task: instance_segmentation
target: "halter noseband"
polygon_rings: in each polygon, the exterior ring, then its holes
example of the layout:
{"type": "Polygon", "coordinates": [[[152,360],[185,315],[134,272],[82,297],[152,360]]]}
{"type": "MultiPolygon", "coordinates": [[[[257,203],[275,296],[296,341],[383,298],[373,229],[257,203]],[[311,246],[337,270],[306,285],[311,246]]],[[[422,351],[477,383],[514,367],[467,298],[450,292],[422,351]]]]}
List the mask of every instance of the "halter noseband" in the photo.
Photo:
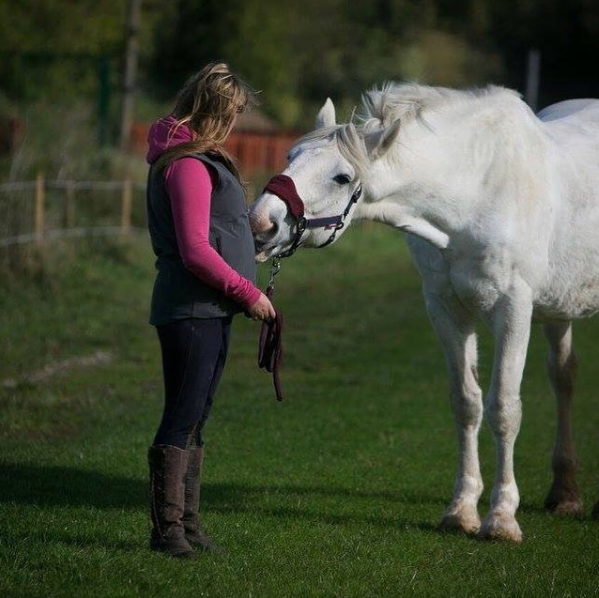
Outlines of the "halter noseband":
{"type": "Polygon", "coordinates": [[[303,235],[306,229],[321,228],[333,231],[329,239],[319,246],[319,249],[330,244],[335,240],[337,232],[344,227],[346,219],[355,203],[359,200],[362,193],[362,187],[359,183],[351,197],[343,213],[335,216],[307,219],[305,215],[304,203],[299,195],[292,179],[286,175],[280,174],[275,176],[269,181],[264,190],[277,196],[287,205],[289,212],[296,222],[296,230],[294,239],[290,248],[277,257],[289,257],[296,251],[300,244],[303,235]]]}

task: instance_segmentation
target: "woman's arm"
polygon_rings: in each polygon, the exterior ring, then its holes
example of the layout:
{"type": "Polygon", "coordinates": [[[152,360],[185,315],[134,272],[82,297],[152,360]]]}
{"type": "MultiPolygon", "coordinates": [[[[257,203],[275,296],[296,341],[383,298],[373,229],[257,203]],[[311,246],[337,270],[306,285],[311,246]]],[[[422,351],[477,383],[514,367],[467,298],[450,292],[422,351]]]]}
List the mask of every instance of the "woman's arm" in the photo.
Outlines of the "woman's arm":
{"type": "Polygon", "coordinates": [[[165,175],[165,184],[170,200],[178,246],[183,263],[194,275],[207,284],[218,289],[228,297],[248,308],[258,301],[262,292],[227,264],[209,242],[211,195],[213,184],[209,170],[202,162],[194,158],[182,158],[172,163],[167,169],[165,175]]]}

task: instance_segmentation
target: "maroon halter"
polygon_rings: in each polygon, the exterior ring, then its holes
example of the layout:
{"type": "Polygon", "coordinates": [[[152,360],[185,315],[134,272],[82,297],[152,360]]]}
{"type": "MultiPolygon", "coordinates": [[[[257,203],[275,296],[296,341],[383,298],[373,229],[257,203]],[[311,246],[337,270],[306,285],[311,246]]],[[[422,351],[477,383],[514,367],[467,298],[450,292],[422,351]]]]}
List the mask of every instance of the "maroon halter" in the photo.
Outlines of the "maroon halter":
{"type": "Polygon", "coordinates": [[[304,232],[308,228],[324,228],[333,231],[329,239],[319,246],[319,248],[327,246],[335,240],[337,232],[344,227],[346,219],[354,205],[360,197],[362,192],[362,186],[358,183],[343,213],[334,216],[308,219],[305,215],[304,203],[298,193],[293,180],[287,175],[280,174],[275,176],[269,181],[264,190],[277,196],[287,205],[289,212],[296,222],[296,231],[294,240],[290,248],[277,256],[282,258],[291,256],[299,246],[304,232]]]}
{"type": "Polygon", "coordinates": [[[280,174],[271,178],[264,190],[276,195],[286,203],[291,214],[296,221],[304,216],[304,204],[298,193],[293,180],[287,175],[280,174]]]}

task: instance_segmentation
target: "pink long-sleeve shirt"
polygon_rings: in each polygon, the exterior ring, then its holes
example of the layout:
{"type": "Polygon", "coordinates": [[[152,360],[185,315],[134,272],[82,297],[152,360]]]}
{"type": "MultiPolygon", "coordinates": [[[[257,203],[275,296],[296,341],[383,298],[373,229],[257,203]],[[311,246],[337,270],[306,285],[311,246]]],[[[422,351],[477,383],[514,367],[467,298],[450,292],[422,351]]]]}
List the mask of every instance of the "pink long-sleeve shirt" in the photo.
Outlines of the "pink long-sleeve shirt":
{"type": "MultiPolygon", "coordinates": [[[[216,288],[230,298],[248,308],[259,299],[261,292],[253,284],[228,265],[227,263],[209,243],[211,196],[216,174],[210,170],[200,161],[194,158],[181,158],[170,164],[165,171],[165,187],[170,200],[178,248],[184,265],[197,277],[205,283],[216,288]]],[[[156,121],[152,126],[148,136],[149,148],[147,159],[148,163],[153,163],[166,149],[192,139],[191,130],[185,125],[178,127],[173,135],[176,122],[172,116],[156,121]]]]}

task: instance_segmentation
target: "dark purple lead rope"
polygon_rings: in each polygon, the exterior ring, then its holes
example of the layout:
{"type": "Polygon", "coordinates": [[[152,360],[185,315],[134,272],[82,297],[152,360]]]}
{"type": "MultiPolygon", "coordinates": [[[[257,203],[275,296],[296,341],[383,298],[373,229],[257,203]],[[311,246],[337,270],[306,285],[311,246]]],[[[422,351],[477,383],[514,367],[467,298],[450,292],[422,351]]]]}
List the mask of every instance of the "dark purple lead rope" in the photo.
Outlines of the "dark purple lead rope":
{"type": "MultiPolygon", "coordinates": [[[[258,365],[260,369],[264,369],[273,375],[273,381],[277,400],[282,401],[284,397],[279,374],[279,367],[281,362],[283,351],[282,343],[283,323],[283,316],[281,312],[275,308],[276,317],[269,321],[263,321],[262,323],[259,341],[258,358],[258,365]]],[[[272,301],[274,294],[274,276],[278,273],[279,267],[278,261],[274,262],[270,280],[265,293],[268,299],[272,301]]]]}

